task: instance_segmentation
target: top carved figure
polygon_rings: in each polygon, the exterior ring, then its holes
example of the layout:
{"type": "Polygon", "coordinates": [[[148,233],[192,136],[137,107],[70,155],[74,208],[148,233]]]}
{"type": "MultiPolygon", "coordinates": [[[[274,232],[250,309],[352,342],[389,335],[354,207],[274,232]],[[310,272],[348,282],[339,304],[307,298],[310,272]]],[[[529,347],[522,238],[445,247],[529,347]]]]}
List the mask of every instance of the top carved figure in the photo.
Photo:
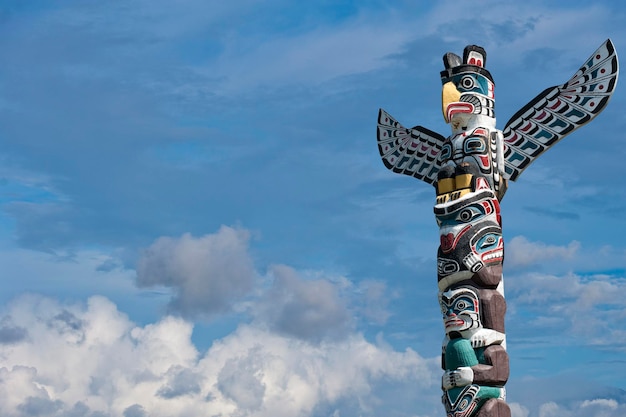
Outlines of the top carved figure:
{"type": "Polygon", "coordinates": [[[496,130],[494,86],[493,77],[485,68],[486,54],[483,48],[473,45],[465,47],[463,61],[458,55],[451,53],[444,55],[445,70],[441,72],[442,88],[442,110],[445,121],[451,125],[452,133],[443,143],[438,158],[439,170],[437,174],[437,203],[441,204],[461,197],[477,187],[471,180],[480,176],[487,181],[487,185],[501,199],[506,188],[505,182],[500,175],[499,161],[501,165],[503,152],[501,131],[496,130]]]}
{"type": "MultiPolygon", "coordinates": [[[[444,69],[441,73],[443,116],[452,129],[452,135],[448,138],[421,126],[406,129],[386,112],[380,109],[377,134],[379,151],[385,166],[395,172],[413,176],[434,185],[441,179],[458,177],[463,172],[462,165],[472,165],[479,169],[499,199],[503,197],[506,187],[506,180],[515,180],[532,161],[568,134],[590,121],[604,109],[616,86],[618,75],[618,60],[613,44],[609,39],[596,50],[566,84],[546,89],[516,113],[505,125],[502,131],[496,129],[494,89],[493,79],[486,67],[486,54],[483,48],[472,45],[466,47],[462,58],[452,53],[444,55],[444,69]]],[[[438,203],[460,197],[467,188],[462,176],[459,183],[445,180],[438,188],[438,203]]]]}

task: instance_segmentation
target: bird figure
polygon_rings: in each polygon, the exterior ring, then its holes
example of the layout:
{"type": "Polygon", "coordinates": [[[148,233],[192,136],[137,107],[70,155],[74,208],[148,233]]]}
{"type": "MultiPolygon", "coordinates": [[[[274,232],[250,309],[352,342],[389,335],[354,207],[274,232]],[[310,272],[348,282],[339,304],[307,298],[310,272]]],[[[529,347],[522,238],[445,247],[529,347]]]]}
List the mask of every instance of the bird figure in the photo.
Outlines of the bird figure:
{"type": "Polygon", "coordinates": [[[512,116],[501,131],[496,129],[494,83],[492,76],[486,68],[486,51],[481,47],[472,44],[466,47],[462,58],[450,52],[443,55],[444,69],[441,73],[443,118],[451,125],[452,133],[448,138],[421,126],[404,127],[383,109],[379,111],[377,136],[379,152],[386,167],[395,172],[413,176],[437,187],[438,202],[443,202],[471,191],[474,184],[467,184],[467,170],[476,171],[468,174],[484,177],[500,201],[506,190],[507,180],[515,181],[524,170],[539,156],[570,133],[590,121],[604,109],[616,86],[618,75],[618,59],[612,42],[608,38],[564,85],[547,88],[512,116]]]}

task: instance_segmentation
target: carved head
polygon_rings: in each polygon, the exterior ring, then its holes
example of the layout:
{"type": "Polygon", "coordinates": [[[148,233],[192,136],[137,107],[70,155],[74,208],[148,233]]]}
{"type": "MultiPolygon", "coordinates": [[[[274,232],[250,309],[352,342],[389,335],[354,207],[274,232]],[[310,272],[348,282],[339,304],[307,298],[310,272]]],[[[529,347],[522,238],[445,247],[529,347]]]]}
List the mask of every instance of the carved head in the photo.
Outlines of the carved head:
{"type": "Polygon", "coordinates": [[[478,295],[474,290],[469,287],[461,287],[449,290],[439,294],[439,299],[442,312],[445,330],[446,334],[457,333],[472,329],[478,329],[482,327],[479,307],[480,303],[478,295]]]}
{"type": "Polygon", "coordinates": [[[471,118],[492,119],[495,127],[495,114],[494,109],[495,105],[494,88],[495,84],[489,71],[485,69],[486,59],[486,52],[481,46],[469,45],[464,48],[463,58],[453,53],[449,52],[444,55],[443,60],[445,69],[441,73],[442,87],[442,109],[445,122],[451,124],[454,131],[463,130],[464,126],[471,124],[471,118]]]}
{"type": "MultiPolygon", "coordinates": [[[[440,243],[437,264],[439,286],[445,286],[470,278],[484,268],[503,265],[504,245],[500,223],[500,209],[499,204],[493,192],[485,185],[482,189],[465,195],[458,199],[435,205],[434,210],[440,232],[440,243]]],[[[479,178],[480,182],[486,183],[485,179],[479,178]]]]}

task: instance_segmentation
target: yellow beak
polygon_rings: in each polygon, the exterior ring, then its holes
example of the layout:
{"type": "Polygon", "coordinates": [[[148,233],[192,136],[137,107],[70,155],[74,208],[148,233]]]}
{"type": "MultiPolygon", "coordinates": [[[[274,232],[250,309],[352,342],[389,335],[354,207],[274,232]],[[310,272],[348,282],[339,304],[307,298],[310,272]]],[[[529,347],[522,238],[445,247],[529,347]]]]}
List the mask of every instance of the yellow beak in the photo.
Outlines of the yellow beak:
{"type": "Polygon", "coordinates": [[[446,123],[450,123],[447,114],[447,108],[450,103],[459,102],[461,94],[457,89],[453,82],[448,82],[443,85],[442,90],[442,111],[444,119],[446,123]]]}

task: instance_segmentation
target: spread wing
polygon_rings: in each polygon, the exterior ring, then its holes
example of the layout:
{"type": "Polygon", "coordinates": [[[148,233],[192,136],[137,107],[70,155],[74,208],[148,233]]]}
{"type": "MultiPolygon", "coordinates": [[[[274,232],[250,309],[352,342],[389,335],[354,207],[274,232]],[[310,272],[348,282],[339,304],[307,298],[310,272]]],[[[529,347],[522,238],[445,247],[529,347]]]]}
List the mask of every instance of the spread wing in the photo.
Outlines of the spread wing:
{"type": "Polygon", "coordinates": [[[445,139],[442,135],[420,126],[416,126],[412,128],[405,128],[385,111],[380,108],[378,119],[377,141],[380,154],[383,162],[387,168],[395,172],[409,175],[422,180],[430,184],[434,184],[439,170],[438,156],[445,139]]]}
{"type": "Polygon", "coordinates": [[[507,123],[503,130],[504,144],[504,157],[505,177],[515,181],[522,171],[540,155],[571,132],[590,121],[602,111],[608,102],[616,86],[618,75],[618,59],[613,45],[610,39],[603,43],[567,83],[546,89],[514,115],[507,123]]]}

